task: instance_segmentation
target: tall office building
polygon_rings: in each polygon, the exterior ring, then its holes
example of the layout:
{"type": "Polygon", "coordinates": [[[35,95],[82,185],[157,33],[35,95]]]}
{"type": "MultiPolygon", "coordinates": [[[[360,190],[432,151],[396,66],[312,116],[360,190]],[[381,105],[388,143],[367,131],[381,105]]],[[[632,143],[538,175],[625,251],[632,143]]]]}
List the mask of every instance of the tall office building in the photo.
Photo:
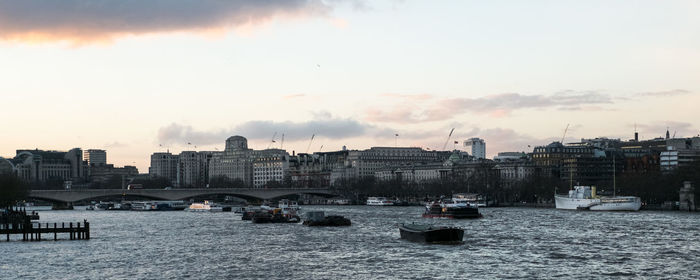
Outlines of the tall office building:
{"type": "Polygon", "coordinates": [[[208,179],[209,166],[212,156],[212,152],[204,151],[200,152],[190,151],[182,151],[178,157],[177,168],[177,179],[176,186],[181,188],[192,187],[200,187],[198,188],[206,187],[209,181],[208,179]]]}
{"type": "Polygon", "coordinates": [[[477,138],[471,138],[469,139],[464,141],[464,146],[467,147],[471,146],[471,155],[476,159],[486,159],[485,155],[486,147],[485,142],[483,139],[477,138]]]}
{"type": "Polygon", "coordinates": [[[106,158],[106,152],[105,150],[95,149],[89,149],[83,152],[83,161],[87,161],[88,165],[104,165],[107,163],[106,158]]]}
{"type": "Polygon", "coordinates": [[[178,155],[174,155],[169,152],[164,153],[160,152],[151,154],[151,162],[149,170],[149,175],[153,177],[164,177],[170,180],[172,184],[176,184],[177,180],[178,155]]]}

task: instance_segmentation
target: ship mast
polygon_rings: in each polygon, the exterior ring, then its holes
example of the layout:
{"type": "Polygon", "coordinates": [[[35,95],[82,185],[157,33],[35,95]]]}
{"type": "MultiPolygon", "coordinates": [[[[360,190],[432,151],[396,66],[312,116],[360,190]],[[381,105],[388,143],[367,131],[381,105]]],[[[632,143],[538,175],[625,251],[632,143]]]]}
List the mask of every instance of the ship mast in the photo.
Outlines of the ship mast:
{"type": "Polygon", "coordinates": [[[615,156],[613,153],[613,188],[614,186],[613,197],[617,196],[616,195],[616,167],[615,156]]]}
{"type": "Polygon", "coordinates": [[[570,190],[573,190],[573,168],[574,167],[570,166],[570,190]]]}

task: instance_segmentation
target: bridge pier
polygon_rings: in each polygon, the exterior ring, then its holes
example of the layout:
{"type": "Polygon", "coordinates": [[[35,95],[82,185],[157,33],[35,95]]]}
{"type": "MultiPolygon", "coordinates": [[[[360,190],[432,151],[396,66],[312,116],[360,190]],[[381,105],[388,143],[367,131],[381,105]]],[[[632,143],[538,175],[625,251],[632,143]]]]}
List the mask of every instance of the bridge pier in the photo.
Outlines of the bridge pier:
{"type": "Polygon", "coordinates": [[[74,209],[73,204],[72,202],[54,202],[52,205],[52,210],[72,210],[74,209]]]}

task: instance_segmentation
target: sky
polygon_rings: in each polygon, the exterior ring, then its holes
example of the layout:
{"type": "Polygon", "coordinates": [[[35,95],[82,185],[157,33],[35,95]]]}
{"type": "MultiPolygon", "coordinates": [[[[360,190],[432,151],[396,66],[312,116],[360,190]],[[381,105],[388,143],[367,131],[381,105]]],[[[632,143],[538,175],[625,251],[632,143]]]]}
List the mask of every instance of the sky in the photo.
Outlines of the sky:
{"type": "Polygon", "coordinates": [[[237,134],[248,138],[250,149],[281,148],[298,153],[368,148],[374,146],[412,146],[436,150],[457,148],[468,151],[460,142],[471,137],[485,138],[488,157],[504,151],[531,151],[534,146],[561,140],[568,124],[565,142],[598,137],[632,139],[636,127],[642,139],[661,137],[668,130],[679,138],[700,135],[700,1],[556,1],[270,0],[266,1],[168,0],[34,0],[0,1],[0,157],[14,157],[16,149],[107,149],[108,162],[118,166],[133,165],[146,174],[153,151],[222,150],[227,137],[237,134]]]}

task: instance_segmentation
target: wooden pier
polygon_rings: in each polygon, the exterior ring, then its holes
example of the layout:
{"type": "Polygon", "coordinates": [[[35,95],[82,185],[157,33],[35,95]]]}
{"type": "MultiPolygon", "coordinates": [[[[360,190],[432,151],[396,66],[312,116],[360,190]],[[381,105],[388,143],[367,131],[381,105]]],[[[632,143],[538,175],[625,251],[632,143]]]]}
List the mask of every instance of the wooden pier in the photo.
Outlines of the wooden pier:
{"type": "Polygon", "coordinates": [[[36,222],[21,224],[0,224],[0,236],[5,236],[6,241],[10,241],[10,236],[16,234],[22,234],[22,241],[42,241],[42,235],[53,237],[53,240],[58,240],[58,233],[68,233],[69,239],[72,240],[90,240],[90,224],[85,219],[82,223],[40,223],[36,222]]]}
{"type": "Polygon", "coordinates": [[[85,220],[81,223],[49,223],[31,222],[35,219],[39,219],[37,214],[33,212],[29,214],[21,208],[17,210],[8,208],[0,213],[0,240],[4,236],[7,242],[11,240],[11,235],[22,234],[22,241],[42,241],[42,235],[52,236],[54,240],[58,240],[58,233],[67,233],[70,240],[90,240],[90,223],[85,220]]]}

